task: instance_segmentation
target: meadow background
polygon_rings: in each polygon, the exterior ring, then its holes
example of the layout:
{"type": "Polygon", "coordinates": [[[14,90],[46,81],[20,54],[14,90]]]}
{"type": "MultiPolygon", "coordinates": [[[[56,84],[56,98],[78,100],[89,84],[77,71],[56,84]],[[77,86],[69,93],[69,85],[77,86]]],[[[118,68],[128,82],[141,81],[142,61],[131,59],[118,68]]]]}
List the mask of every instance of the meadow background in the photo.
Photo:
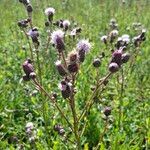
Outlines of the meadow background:
{"type": "MultiPolygon", "coordinates": [[[[100,40],[100,36],[106,34],[108,24],[111,18],[115,18],[119,26],[119,30],[120,34],[126,34],[135,35],[132,29],[132,24],[135,22],[140,22],[147,30],[146,41],[142,44],[141,49],[134,65],[132,72],[128,75],[126,75],[125,86],[125,90],[122,101],[123,114],[121,122],[122,122],[122,127],[118,129],[118,122],[119,90],[115,76],[110,82],[105,93],[102,96],[102,105],[112,105],[112,111],[113,123],[104,140],[103,149],[107,149],[108,144],[111,150],[123,149],[128,150],[135,150],[150,149],[150,64],[150,30],[150,0],[126,0],[124,4],[121,0],[32,0],[31,2],[34,10],[33,15],[33,24],[38,27],[41,34],[40,39],[43,46],[46,42],[46,30],[44,25],[46,18],[43,11],[50,5],[56,9],[55,19],[59,19],[62,18],[77,22],[83,30],[81,36],[84,37],[89,38],[94,45],[82,68],[77,86],[80,92],[77,97],[77,102],[82,106],[87,97],[90,92],[89,86],[96,72],[92,66],[92,62],[93,58],[103,51],[106,51],[105,46],[100,40]],[[127,31],[125,30],[129,27],[131,30],[127,31]]],[[[0,0],[0,149],[17,149],[18,145],[24,145],[25,149],[32,149],[27,141],[25,131],[25,123],[32,120],[38,130],[38,135],[37,150],[48,149],[48,147],[45,141],[45,132],[43,128],[43,119],[41,115],[41,102],[39,98],[40,93],[36,93],[35,89],[31,83],[24,83],[21,78],[23,74],[22,65],[28,54],[28,45],[26,39],[17,25],[17,22],[22,19],[26,18],[26,12],[23,6],[16,0],[0,0]],[[10,141],[13,136],[17,137],[19,142],[17,143],[10,141]],[[25,51],[22,47],[26,47],[25,51]]],[[[53,90],[59,94],[58,101],[60,105],[64,106],[65,101],[61,99],[60,93],[57,87],[60,78],[57,74],[54,65],[56,54],[51,51],[50,55],[46,56],[46,59],[40,60],[47,65],[42,67],[44,84],[49,91],[53,90]]],[[[101,114],[96,111],[101,105],[99,106],[94,106],[91,112],[88,124],[83,141],[85,141],[84,149],[91,149],[97,142],[99,134],[103,129],[103,123],[101,114]]],[[[51,141],[53,149],[69,149],[69,146],[65,146],[62,144],[61,139],[53,130],[53,126],[56,122],[60,122],[65,125],[59,116],[51,106],[48,106],[47,111],[47,118],[49,118],[49,126],[47,131],[52,138],[51,141]],[[53,119],[54,115],[58,119],[53,119]]],[[[101,69],[101,76],[105,75],[107,70],[107,59],[100,69],[101,69]]],[[[44,50],[41,49],[40,53],[43,57],[44,50]]],[[[125,70],[128,70],[128,65],[125,65],[125,70]]]]}

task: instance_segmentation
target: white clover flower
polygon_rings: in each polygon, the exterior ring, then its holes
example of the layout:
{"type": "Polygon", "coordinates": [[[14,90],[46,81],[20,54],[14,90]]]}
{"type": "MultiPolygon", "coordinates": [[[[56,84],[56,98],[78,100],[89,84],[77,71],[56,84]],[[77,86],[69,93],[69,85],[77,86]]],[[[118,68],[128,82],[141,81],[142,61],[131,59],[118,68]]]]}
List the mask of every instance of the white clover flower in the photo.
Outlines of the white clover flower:
{"type": "Polygon", "coordinates": [[[101,41],[104,42],[106,41],[108,37],[105,35],[101,37],[101,41]]]}
{"type": "Polygon", "coordinates": [[[68,20],[64,20],[63,23],[63,27],[65,28],[70,26],[70,21],[68,20]]]}
{"type": "Polygon", "coordinates": [[[88,40],[82,39],[84,40],[80,40],[77,45],[77,50],[84,50],[85,52],[89,52],[90,48],[91,50],[91,45],[88,40]]]}
{"type": "Polygon", "coordinates": [[[54,15],[55,13],[55,9],[51,7],[50,7],[46,9],[45,8],[45,13],[47,16],[50,15],[54,15]]]}
{"type": "Polygon", "coordinates": [[[51,42],[56,45],[57,45],[57,39],[61,39],[61,41],[64,37],[64,32],[61,30],[58,30],[54,31],[51,35],[51,42]]]}

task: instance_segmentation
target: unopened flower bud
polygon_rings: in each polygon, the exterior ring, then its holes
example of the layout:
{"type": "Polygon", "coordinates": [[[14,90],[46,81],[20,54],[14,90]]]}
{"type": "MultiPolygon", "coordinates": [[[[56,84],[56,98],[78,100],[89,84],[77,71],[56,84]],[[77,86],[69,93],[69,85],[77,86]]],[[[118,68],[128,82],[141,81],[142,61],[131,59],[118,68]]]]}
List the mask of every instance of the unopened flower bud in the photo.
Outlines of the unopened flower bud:
{"type": "Polygon", "coordinates": [[[34,70],[32,65],[28,60],[24,62],[23,65],[23,69],[26,75],[29,76],[30,74],[30,73],[34,72],[34,70]]]}
{"type": "Polygon", "coordinates": [[[98,67],[100,67],[101,63],[100,59],[98,58],[96,59],[94,59],[93,64],[93,66],[97,68],[98,67]]]}
{"type": "Polygon", "coordinates": [[[125,53],[123,54],[122,55],[122,63],[124,63],[128,62],[128,61],[130,58],[130,54],[129,53],[125,53]]]}
{"type": "Polygon", "coordinates": [[[81,62],[84,62],[85,58],[85,52],[82,48],[81,51],[80,49],[78,53],[79,57],[79,61],[81,62]]]}
{"type": "Polygon", "coordinates": [[[119,67],[117,63],[110,63],[109,67],[109,71],[112,73],[114,73],[118,71],[119,69],[119,67]]]}
{"type": "Polygon", "coordinates": [[[111,113],[111,108],[110,107],[106,107],[105,106],[104,111],[105,116],[109,116],[111,113]]]}
{"type": "Polygon", "coordinates": [[[61,83],[59,85],[60,91],[61,89],[62,96],[64,99],[69,98],[72,92],[71,90],[71,86],[70,83],[69,83],[65,81],[61,81],[61,83]]]}
{"type": "Polygon", "coordinates": [[[114,51],[112,55],[112,59],[111,62],[115,62],[116,63],[120,66],[122,62],[121,60],[122,58],[122,51],[118,50],[117,50],[115,51],[114,51]]]}
{"type": "Polygon", "coordinates": [[[30,77],[26,75],[22,75],[24,76],[22,77],[24,81],[29,81],[30,79],[30,77]]]}
{"type": "Polygon", "coordinates": [[[36,73],[35,72],[31,72],[29,76],[31,79],[35,79],[36,77],[36,73]]]}
{"type": "Polygon", "coordinates": [[[67,75],[67,73],[64,67],[61,63],[62,62],[58,60],[58,62],[57,60],[55,64],[58,71],[61,76],[63,76],[67,75]]]}
{"type": "Polygon", "coordinates": [[[31,6],[30,4],[26,6],[28,7],[26,8],[28,13],[31,13],[33,10],[32,4],[31,6]]]}
{"type": "Polygon", "coordinates": [[[71,73],[75,73],[78,72],[79,66],[77,63],[73,63],[69,64],[67,68],[69,69],[67,70],[71,73]]]}

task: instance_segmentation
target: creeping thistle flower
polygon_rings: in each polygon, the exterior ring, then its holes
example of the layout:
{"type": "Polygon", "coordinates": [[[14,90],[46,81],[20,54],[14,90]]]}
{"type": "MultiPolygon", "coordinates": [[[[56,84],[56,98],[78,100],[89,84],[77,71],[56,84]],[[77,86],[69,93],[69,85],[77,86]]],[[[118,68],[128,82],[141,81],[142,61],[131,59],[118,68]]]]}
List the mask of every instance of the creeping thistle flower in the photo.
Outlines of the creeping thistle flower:
{"type": "Polygon", "coordinates": [[[35,27],[32,29],[31,28],[27,34],[27,35],[31,37],[34,44],[37,49],[39,45],[40,44],[38,39],[39,35],[38,29],[35,27]]]}
{"type": "Polygon", "coordinates": [[[58,71],[61,76],[63,76],[67,75],[67,72],[64,67],[60,60],[58,60],[58,62],[57,60],[55,64],[58,71]]]}
{"type": "Polygon", "coordinates": [[[101,41],[105,43],[106,45],[107,43],[107,39],[109,38],[105,35],[101,37],[101,41]]]}
{"type": "Polygon", "coordinates": [[[111,31],[109,35],[110,39],[110,43],[112,43],[116,37],[117,37],[119,33],[118,30],[115,30],[111,31]]]}
{"type": "Polygon", "coordinates": [[[79,59],[80,62],[84,62],[85,59],[85,55],[88,51],[89,53],[90,48],[91,50],[91,45],[88,40],[80,40],[77,45],[77,47],[79,59]]]}
{"type": "Polygon", "coordinates": [[[58,30],[54,31],[51,35],[51,41],[56,47],[59,53],[63,51],[65,48],[65,46],[63,40],[64,36],[64,32],[61,30],[58,30]]]}
{"type": "Polygon", "coordinates": [[[64,20],[62,23],[64,30],[67,31],[70,25],[70,24],[69,20],[64,20]]]}
{"type": "Polygon", "coordinates": [[[55,13],[55,9],[51,7],[50,7],[46,9],[45,10],[45,14],[48,16],[52,14],[54,15],[55,13]]]}
{"type": "Polygon", "coordinates": [[[53,16],[55,13],[55,9],[51,7],[47,8],[45,11],[45,13],[48,17],[48,19],[51,23],[53,20],[53,16]]]}
{"type": "Polygon", "coordinates": [[[90,48],[91,50],[91,45],[88,40],[82,39],[84,40],[80,40],[77,45],[77,49],[78,51],[82,50],[86,52],[85,53],[89,52],[90,48]]]}
{"type": "Polygon", "coordinates": [[[125,44],[129,44],[130,40],[130,36],[127,34],[123,34],[125,35],[121,35],[123,36],[121,37],[123,42],[125,42],[125,44]]]}

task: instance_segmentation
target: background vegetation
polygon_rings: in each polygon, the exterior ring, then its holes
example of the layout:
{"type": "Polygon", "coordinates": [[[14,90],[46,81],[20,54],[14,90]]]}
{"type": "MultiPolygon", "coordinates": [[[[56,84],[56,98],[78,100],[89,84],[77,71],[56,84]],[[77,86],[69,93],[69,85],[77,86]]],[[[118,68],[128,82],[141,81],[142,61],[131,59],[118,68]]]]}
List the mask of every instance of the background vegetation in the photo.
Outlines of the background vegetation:
{"type": "MultiPolygon", "coordinates": [[[[146,40],[142,45],[142,47],[136,59],[136,62],[130,74],[125,75],[125,90],[122,101],[123,114],[121,118],[122,125],[120,129],[118,126],[118,121],[119,117],[118,108],[120,103],[119,98],[119,89],[115,75],[110,82],[106,90],[102,96],[101,103],[94,106],[90,113],[89,120],[83,140],[86,144],[82,145],[86,149],[90,149],[97,144],[99,135],[103,130],[104,127],[101,110],[103,105],[108,105],[112,107],[112,117],[113,123],[108,131],[101,148],[106,149],[110,146],[112,150],[123,149],[134,149],[132,150],[150,149],[150,81],[149,77],[150,73],[150,43],[149,45],[150,35],[149,31],[150,27],[150,0],[128,0],[124,3],[120,0],[37,0],[31,0],[34,9],[33,18],[34,25],[38,27],[41,34],[40,36],[40,40],[43,45],[46,44],[47,34],[46,34],[44,9],[50,6],[54,7],[56,10],[55,19],[59,19],[61,18],[76,22],[80,25],[83,30],[81,36],[89,39],[94,44],[91,51],[82,67],[78,81],[77,90],[78,88],[77,102],[79,107],[81,107],[90,93],[90,86],[94,76],[97,74],[92,65],[93,58],[103,51],[106,51],[105,46],[100,40],[100,36],[104,35],[107,32],[108,24],[111,18],[115,18],[119,25],[119,31],[121,35],[127,33],[133,36],[137,33],[133,32],[132,25],[135,22],[140,22],[147,30],[146,40]],[[126,30],[128,27],[129,31],[126,30]]],[[[16,0],[0,0],[0,84],[0,149],[19,149],[19,145],[24,145],[25,149],[31,149],[26,137],[25,128],[26,123],[32,121],[37,129],[38,138],[37,145],[37,150],[48,149],[45,137],[45,131],[51,136],[51,146],[55,149],[69,149],[69,143],[63,144],[62,138],[53,131],[53,126],[59,122],[65,127],[65,123],[51,105],[47,103],[47,111],[46,115],[49,124],[48,131],[43,130],[43,118],[42,118],[40,94],[35,89],[31,83],[26,83],[22,81],[22,65],[28,54],[28,44],[26,39],[17,25],[17,22],[22,19],[26,18],[26,12],[23,6],[16,0]],[[17,137],[18,141],[12,140],[12,137],[17,137]]],[[[55,91],[58,95],[58,102],[61,106],[65,106],[65,100],[63,100],[57,86],[60,78],[57,74],[53,63],[56,61],[56,54],[52,48],[50,52],[45,59],[40,60],[47,65],[42,66],[44,85],[50,91],[55,91]]],[[[105,75],[107,70],[108,59],[103,61],[103,63],[100,69],[101,76],[105,75]]],[[[41,56],[44,56],[44,49],[40,49],[41,56]]],[[[125,65],[125,70],[128,70],[129,65],[125,65]]]]}

